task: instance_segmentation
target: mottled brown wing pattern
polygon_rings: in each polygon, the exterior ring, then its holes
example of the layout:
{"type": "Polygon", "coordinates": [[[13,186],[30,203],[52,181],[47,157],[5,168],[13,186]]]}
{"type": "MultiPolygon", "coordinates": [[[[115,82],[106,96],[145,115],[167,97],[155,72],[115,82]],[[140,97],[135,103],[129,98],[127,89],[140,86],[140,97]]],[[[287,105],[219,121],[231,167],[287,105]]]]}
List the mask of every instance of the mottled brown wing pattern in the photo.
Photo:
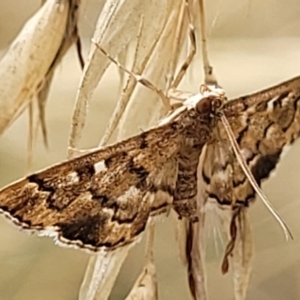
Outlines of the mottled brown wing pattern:
{"type": "MultiPolygon", "coordinates": [[[[298,77],[267,90],[227,102],[222,109],[230,124],[232,130],[235,136],[241,152],[256,180],[259,184],[268,177],[271,171],[274,170],[279,160],[284,148],[294,142],[300,133],[300,78],[298,77]]],[[[222,207],[239,205],[248,206],[250,202],[254,200],[255,193],[245,174],[241,168],[234,154],[223,125],[220,120],[216,119],[216,123],[213,127],[213,138],[211,142],[207,144],[206,151],[203,152],[204,157],[201,178],[205,187],[205,198],[215,201],[222,207]]]]}
{"type": "MultiPolygon", "coordinates": [[[[213,213],[213,218],[220,218],[224,229],[228,236],[229,241],[226,248],[222,266],[222,272],[227,272],[229,265],[228,257],[231,257],[233,270],[235,299],[245,299],[250,275],[253,252],[251,228],[247,213],[248,205],[255,200],[255,192],[252,186],[237,160],[226,132],[224,125],[218,117],[213,120],[212,129],[212,138],[203,149],[198,170],[198,201],[201,211],[205,212],[203,216],[213,213]]],[[[299,136],[300,130],[300,77],[293,79],[266,90],[226,102],[219,112],[227,117],[241,152],[258,184],[268,177],[271,171],[275,169],[284,148],[291,144],[299,136]]],[[[197,227],[201,235],[192,237],[194,245],[203,242],[203,229],[199,223],[197,227]]],[[[198,269],[194,259],[189,267],[195,273],[198,269]]],[[[204,254],[194,251],[189,255],[196,258],[204,254]]],[[[194,281],[198,278],[195,274],[194,281]]],[[[198,290],[202,287],[198,285],[198,290]]],[[[190,286],[192,291],[194,287],[190,286]]]]}
{"type": "Polygon", "coordinates": [[[15,224],[24,228],[47,232],[51,235],[58,235],[58,239],[68,244],[80,246],[95,251],[102,247],[111,249],[133,241],[144,229],[151,214],[171,203],[170,197],[173,197],[177,166],[173,156],[178,150],[180,142],[176,124],[172,126],[166,126],[154,129],[120,143],[66,162],[32,175],[3,189],[0,194],[0,208],[15,224]],[[160,202],[152,200],[155,194],[160,194],[160,202]],[[96,163],[100,164],[100,171],[96,172],[96,163]]]}
{"type": "MultiPolygon", "coordinates": [[[[220,217],[228,236],[229,241],[225,251],[222,267],[223,273],[227,272],[229,265],[228,259],[231,255],[234,275],[234,286],[236,299],[245,299],[250,274],[251,264],[253,254],[252,247],[251,228],[246,214],[249,204],[254,201],[256,193],[236,158],[223,124],[220,119],[216,118],[213,128],[212,140],[207,144],[202,153],[199,175],[200,185],[199,194],[204,202],[204,210],[208,213],[214,212],[214,217],[220,217]]],[[[221,113],[227,117],[240,149],[241,154],[247,163],[255,179],[259,185],[275,168],[285,147],[293,143],[300,133],[300,78],[298,77],[267,90],[227,102],[223,107],[221,113]]]]}
{"type": "MultiPolygon", "coordinates": [[[[196,155],[191,153],[194,158],[199,155],[204,144],[209,138],[209,125],[212,98],[202,99],[203,101],[180,111],[176,118],[162,125],[116,144],[57,165],[31,175],[24,179],[6,187],[0,191],[0,210],[17,225],[25,229],[38,231],[55,237],[65,244],[81,247],[94,251],[105,249],[111,250],[134,241],[144,230],[150,217],[166,211],[172,203],[174,194],[176,194],[176,200],[181,200],[182,187],[182,176],[178,178],[178,174],[183,174],[182,167],[178,168],[178,160],[182,166],[181,159],[182,149],[194,149],[196,155]]],[[[178,210],[179,216],[191,216],[197,212],[193,204],[190,210],[178,210]]]]}

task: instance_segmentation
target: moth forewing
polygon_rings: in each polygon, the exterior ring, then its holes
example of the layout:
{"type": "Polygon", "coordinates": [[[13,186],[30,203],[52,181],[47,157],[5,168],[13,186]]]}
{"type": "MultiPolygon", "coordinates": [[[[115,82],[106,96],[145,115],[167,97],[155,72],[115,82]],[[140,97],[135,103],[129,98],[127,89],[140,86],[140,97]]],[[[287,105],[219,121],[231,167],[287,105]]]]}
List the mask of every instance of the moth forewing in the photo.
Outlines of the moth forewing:
{"type": "MultiPolygon", "coordinates": [[[[259,185],[263,179],[267,178],[278,162],[283,148],[287,145],[291,144],[299,134],[300,109],[298,104],[300,96],[300,77],[293,79],[266,90],[236,99],[228,101],[222,108],[222,112],[226,117],[233,134],[242,154],[255,178],[259,185]]],[[[227,179],[233,182],[245,182],[241,178],[237,181],[235,176],[244,176],[240,169],[240,165],[232,156],[231,143],[228,142],[228,136],[223,124],[220,120],[216,125],[213,136],[214,142],[209,144],[210,149],[206,154],[211,156],[205,160],[204,172],[208,177],[206,181],[211,181],[218,177],[223,180],[227,179]],[[233,166],[231,172],[226,174],[230,169],[225,169],[215,172],[213,166],[226,166],[229,164],[233,166]],[[211,155],[208,153],[214,153],[219,155],[211,155]],[[213,174],[213,178],[209,177],[213,174]]],[[[230,199],[234,199],[235,188],[234,188],[229,195],[224,194],[218,202],[231,203],[230,199]]],[[[238,188],[237,184],[229,185],[238,188]]],[[[218,190],[215,186],[214,190],[218,190]]]]}
{"type": "MultiPolygon", "coordinates": [[[[181,162],[187,150],[196,147],[194,151],[201,152],[201,148],[210,137],[209,128],[211,105],[219,96],[209,92],[199,98],[192,105],[188,104],[187,109],[181,112],[172,120],[140,134],[111,146],[106,147],[51,167],[31,175],[5,188],[0,191],[0,209],[17,225],[25,229],[39,231],[43,234],[52,232],[61,242],[71,246],[76,246],[94,251],[102,249],[114,249],[123,245],[133,242],[145,228],[150,217],[171,206],[174,193],[180,196],[181,190],[176,192],[177,172],[177,160],[181,162]],[[102,164],[102,168],[96,169],[98,163],[102,164]]],[[[188,156],[193,154],[187,151],[188,156]]]]}

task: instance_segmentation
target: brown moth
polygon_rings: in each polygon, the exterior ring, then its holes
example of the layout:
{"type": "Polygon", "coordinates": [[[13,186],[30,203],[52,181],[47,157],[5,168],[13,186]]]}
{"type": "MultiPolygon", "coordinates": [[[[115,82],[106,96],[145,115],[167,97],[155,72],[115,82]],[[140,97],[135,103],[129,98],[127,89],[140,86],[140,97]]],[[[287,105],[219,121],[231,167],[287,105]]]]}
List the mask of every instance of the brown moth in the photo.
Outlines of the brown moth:
{"type": "Polygon", "coordinates": [[[178,217],[197,221],[197,179],[203,180],[205,201],[215,201],[219,206],[248,207],[255,197],[255,191],[232,152],[220,144],[229,142],[223,124],[220,120],[221,115],[226,116],[242,153],[256,181],[260,184],[275,167],[285,146],[290,144],[299,136],[300,130],[300,77],[258,93],[228,101],[222,93],[217,91],[204,91],[188,98],[183,105],[158,126],[121,142],[56,165],[31,175],[0,190],[0,207],[5,216],[24,229],[33,230],[56,237],[61,243],[94,251],[104,250],[108,251],[135,241],[144,230],[150,217],[166,211],[171,207],[177,212],[178,217]],[[206,144],[205,157],[200,174],[196,174],[200,153],[206,144]]]}

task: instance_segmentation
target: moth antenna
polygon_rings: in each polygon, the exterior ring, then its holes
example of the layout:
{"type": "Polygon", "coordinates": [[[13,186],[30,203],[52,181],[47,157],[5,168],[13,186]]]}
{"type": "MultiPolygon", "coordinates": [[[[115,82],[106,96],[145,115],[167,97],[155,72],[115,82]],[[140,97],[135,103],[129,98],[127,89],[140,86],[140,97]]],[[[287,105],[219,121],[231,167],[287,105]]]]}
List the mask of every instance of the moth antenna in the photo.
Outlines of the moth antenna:
{"type": "Polygon", "coordinates": [[[139,83],[143,85],[153,91],[162,99],[163,103],[167,110],[171,110],[172,108],[170,105],[169,101],[169,97],[160,89],[159,89],[153,84],[148,80],[139,75],[134,73],[125,67],[121,64],[104,50],[93,38],[92,41],[101,52],[112,62],[120,69],[126,73],[131,76],[139,83]]]}
{"type": "Polygon", "coordinates": [[[289,238],[293,239],[292,233],[284,221],[277,212],[276,210],[265,194],[259,186],[256,181],[245,160],[243,157],[238,144],[233,133],[229,123],[228,120],[224,114],[222,114],[220,118],[223,124],[227,135],[230,141],[234,151],[236,157],[243,171],[254,189],[260,197],[263,203],[271,213],[277,221],[282,228],[284,232],[286,240],[290,239],[289,238]]]}

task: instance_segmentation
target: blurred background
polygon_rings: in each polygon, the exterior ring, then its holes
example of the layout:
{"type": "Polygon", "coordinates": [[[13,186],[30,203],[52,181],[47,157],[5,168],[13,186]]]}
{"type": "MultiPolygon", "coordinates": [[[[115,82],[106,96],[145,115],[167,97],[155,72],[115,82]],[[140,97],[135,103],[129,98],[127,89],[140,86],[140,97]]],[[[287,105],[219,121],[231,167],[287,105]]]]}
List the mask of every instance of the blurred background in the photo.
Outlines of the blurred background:
{"type": "MultiPolygon", "coordinates": [[[[300,74],[300,2],[296,0],[246,0],[242,1],[226,0],[211,0],[206,3],[210,58],[219,82],[230,97],[240,96],[278,83],[300,74]]],[[[300,155],[300,141],[292,146],[275,173],[262,187],[291,229],[295,239],[293,242],[286,242],[280,228],[258,200],[250,212],[255,244],[255,257],[249,290],[248,299],[271,300],[293,300],[300,299],[300,155]]],[[[88,259],[88,255],[80,251],[56,247],[50,238],[40,238],[20,232],[1,218],[0,223],[0,299],[25,300],[51,299],[60,300],[77,299],[78,293],[88,259]]],[[[41,137],[37,140],[32,171],[42,168],[66,158],[68,137],[75,96],[80,76],[80,68],[73,48],[57,69],[47,106],[47,119],[49,138],[49,149],[44,148],[41,137]]],[[[172,222],[168,220],[158,223],[155,254],[158,275],[160,299],[186,299],[188,294],[185,273],[180,264],[173,233],[172,222]]],[[[25,112],[0,139],[0,187],[26,174],[28,116],[25,112]]],[[[108,71],[104,79],[99,86],[91,104],[87,123],[81,143],[82,148],[95,147],[100,139],[117,99],[118,85],[118,75],[116,67],[112,67],[108,71]]],[[[2,56],[25,22],[39,7],[41,1],[31,0],[20,0],[16,1],[0,0],[0,55],[2,56]]],[[[211,241],[207,253],[208,286],[211,299],[230,300],[234,298],[230,274],[222,277],[220,268],[222,253],[220,242],[211,241]]],[[[132,251],[123,267],[110,299],[123,299],[128,292],[143,266],[143,242],[132,251]]],[[[89,41],[92,34],[95,22],[103,4],[103,1],[89,1],[80,25],[80,32],[84,42],[84,55],[88,53],[89,41]]],[[[202,69],[196,66],[199,55],[184,85],[194,92],[202,81],[202,69]]]]}

